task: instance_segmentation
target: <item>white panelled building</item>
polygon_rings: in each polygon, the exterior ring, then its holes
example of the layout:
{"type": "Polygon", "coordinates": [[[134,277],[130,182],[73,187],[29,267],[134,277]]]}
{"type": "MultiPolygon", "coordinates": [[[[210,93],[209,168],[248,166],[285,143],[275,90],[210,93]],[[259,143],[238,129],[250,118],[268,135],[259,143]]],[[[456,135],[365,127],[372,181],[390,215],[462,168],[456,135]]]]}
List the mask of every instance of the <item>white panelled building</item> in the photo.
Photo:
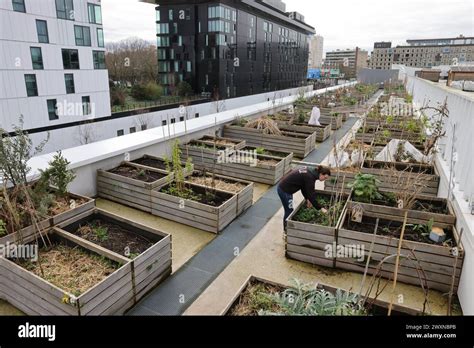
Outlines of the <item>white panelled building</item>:
{"type": "MultiPolygon", "coordinates": [[[[12,125],[19,123],[20,114],[24,119],[24,128],[28,130],[59,126],[98,117],[111,116],[108,77],[105,62],[105,48],[100,0],[0,0],[0,127],[8,131],[12,131],[12,125]]],[[[61,148],[63,144],[56,143],[56,147],[61,148]]],[[[66,147],[76,145],[63,143],[66,147]]]]}

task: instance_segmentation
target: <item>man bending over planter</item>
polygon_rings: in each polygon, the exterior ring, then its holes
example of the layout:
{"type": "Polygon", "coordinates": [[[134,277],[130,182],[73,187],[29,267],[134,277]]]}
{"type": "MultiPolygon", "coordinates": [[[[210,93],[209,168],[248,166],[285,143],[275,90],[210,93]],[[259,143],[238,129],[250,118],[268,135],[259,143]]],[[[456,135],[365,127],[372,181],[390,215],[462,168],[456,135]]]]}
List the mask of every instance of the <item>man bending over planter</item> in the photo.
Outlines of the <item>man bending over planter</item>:
{"type": "Polygon", "coordinates": [[[324,213],[328,213],[326,209],[321,207],[316,200],[317,194],[315,191],[315,184],[316,180],[323,181],[327,180],[331,174],[330,169],[319,165],[317,168],[305,167],[297,168],[286,175],[280,182],[277,187],[277,191],[284,208],[284,229],[286,233],[287,222],[286,219],[290,216],[293,211],[293,194],[301,190],[304,197],[307,201],[308,207],[313,207],[320,210],[324,213]]]}

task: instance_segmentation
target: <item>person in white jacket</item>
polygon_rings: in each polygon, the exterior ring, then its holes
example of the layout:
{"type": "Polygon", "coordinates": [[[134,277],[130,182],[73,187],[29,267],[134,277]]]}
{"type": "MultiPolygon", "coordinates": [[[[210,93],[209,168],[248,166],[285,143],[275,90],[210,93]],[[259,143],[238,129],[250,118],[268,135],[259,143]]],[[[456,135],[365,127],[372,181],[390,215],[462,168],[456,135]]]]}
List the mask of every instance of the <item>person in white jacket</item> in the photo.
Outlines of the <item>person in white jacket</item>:
{"type": "Polygon", "coordinates": [[[319,122],[320,115],[320,110],[316,105],[312,110],[310,119],[308,123],[308,125],[318,126],[322,125],[319,122]]]}

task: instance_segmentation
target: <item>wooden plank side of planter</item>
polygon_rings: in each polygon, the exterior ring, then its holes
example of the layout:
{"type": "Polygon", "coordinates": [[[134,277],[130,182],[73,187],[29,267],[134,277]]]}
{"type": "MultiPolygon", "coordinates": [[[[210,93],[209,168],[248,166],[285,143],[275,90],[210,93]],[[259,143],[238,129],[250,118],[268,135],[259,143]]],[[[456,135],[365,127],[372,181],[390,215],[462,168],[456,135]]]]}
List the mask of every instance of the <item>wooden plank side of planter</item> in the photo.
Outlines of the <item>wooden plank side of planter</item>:
{"type": "MultiPolygon", "coordinates": [[[[449,277],[450,280],[454,272],[457,278],[459,277],[462,271],[462,266],[460,266],[459,261],[455,270],[454,267],[454,257],[451,264],[440,264],[434,263],[429,260],[424,260],[412,261],[402,258],[400,261],[400,265],[406,268],[415,270],[417,263],[426,271],[449,277]]],[[[385,247],[375,244],[372,253],[370,267],[376,267],[374,263],[378,263],[387,256],[391,255],[385,247]]],[[[355,245],[354,241],[346,238],[338,238],[338,245],[355,245]]],[[[358,241],[356,245],[364,246],[365,250],[370,250],[371,242],[362,242],[358,241]]],[[[386,261],[385,263],[392,266],[396,263],[394,258],[386,261]]],[[[413,255],[406,250],[402,250],[402,255],[413,257],[413,255]]],[[[365,265],[365,261],[360,264],[364,267],[365,265]]],[[[342,258],[341,261],[345,261],[342,258]]]]}
{"type": "Polygon", "coordinates": [[[37,304],[33,301],[28,298],[21,295],[22,294],[17,294],[14,296],[9,295],[14,291],[0,283],[0,299],[4,300],[15,307],[20,310],[27,315],[36,316],[40,316],[42,310],[38,308],[37,304]]]}
{"type": "Polygon", "coordinates": [[[144,211],[149,213],[152,209],[146,205],[144,201],[133,197],[128,195],[126,195],[102,188],[98,192],[99,196],[105,199],[112,201],[134,208],[144,211]]]}
{"type": "Polygon", "coordinates": [[[152,191],[152,199],[153,203],[152,210],[152,214],[175,221],[216,233],[220,231],[222,227],[221,222],[228,218],[232,221],[236,217],[237,205],[237,194],[229,199],[220,207],[212,207],[185,199],[185,209],[179,209],[181,199],[179,198],[156,191],[152,191]]]}
{"type": "MultiPolygon", "coordinates": [[[[450,284],[440,283],[430,280],[428,276],[426,282],[429,289],[436,290],[440,291],[444,293],[449,292],[451,287],[451,282],[448,283],[450,284]]],[[[336,259],[336,268],[363,273],[365,268],[355,264],[347,262],[342,262],[336,259]]],[[[421,287],[421,283],[418,277],[409,276],[399,273],[397,277],[399,282],[413,285],[421,287]]],[[[382,271],[378,274],[384,278],[389,279],[393,279],[393,272],[382,271]]],[[[375,275],[375,269],[370,266],[367,273],[370,275],[375,275]]],[[[458,283],[456,283],[453,290],[456,292],[458,287],[458,283]]]]}
{"type": "MultiPolygon", "coordinates": [[[[6,300],[11,303],[20,297],[24,298],[24,300],[30,303],[26,306],[40,315],[78,315],[78,309],[68,304],[62,302],[63,297],[68,294],[48,282],[8,260],[3,259],[0,263],[0,273],[2,276],[2,282],[7,296],[6,300]]],[[[27,312],[24,314],[33,315],[27,312]]]]}
{"type": "MultiPolygon", "coordinates": [[[[31,225],[11,234],[9,234],[0,238],[0,244],[4,245],[7,243],[14,244],[12,243],[17,243],[23,240],[23,242],[31,240],[37,232],[38,230],[31,225]]],[[[52,222],[53,221],[49,218],[39,222],[38,225],[41,233],[44,234],[51,226],[52,222]]]]}
{"type": "Polygon", "coordinates": [[[123,199],[126,202],[131,202],[137,204],[143,205],[145,208],[149,208],[151,204],[150,203],[151,199],[150,197],[150,193],[145,194],[123,188],[109,184],[102,183],[98,189],[98,191],[103,198],[107,198],[108,193],[109,194],[114,197],[123,199]]]}
{"type": "Polygon", "coordinates": [[[249,146],[258,147],[262,147],[269,150],[286,152],[291,151],[296,155],[304,157],[308,154],[307,152],[308,145],[311,149],[315,148],[310,146],[312,142],[314,146],[314,139],[310,136],[303,138],[296,138],[288,136],[267,135],[260,132],[260,131],[248,128],[233,126],[224,126],[224,134],[231,137],[244,138],[249,146]]]}
{"type": "MultiPolygon", "coordinates": [[[[123,293],[129,294],[133,297],[132,280],[132,263],[128,262],[113,273],[80,296],[79,296],[78,301],[81,307],[81,315],[92,315],[100,313],[104,309],[108,308],[108,306],[121,298],[130,296],[123,293]],[[124,289],[125,293],[116,292],[120,289],[124,289]]],[[[125,300],[128,300],[130,297],[125,300]]]]}
{"type": "MultiPolygon", "coordinates": [[[[97,170],[97,176],[108,178],[117,181],[127,184],[140,187],[146,189],[151,189],[155,188],[160,187],[167,184],[170,180],[167,172],[159,169],[151,168],[147,168],[146,170],[164,175],[164,177],[157,180],[153,182],[146,182],[136,179],[131,178],[117,174],[102,170],[97,170]]],[[[125,165],[130,166],[136,168],[141,168],[141,166],[133,163],[123,161],[121,165],[125,165]]]]}
{"type": "Polygon", "coordinates": [[[290,259],[310,264],[312,265],[316,265],[330,268],[334,268],[335,259],[322,257],[318,257],[302,253],[289,250],[286,250],[285,256],[290,259]]]}
{"type": "Polygon", "coordinates": [[[171,235],[154,244],[154,245],[132,260],[134,267],[135,276],[137,276],[145,269],[151,265],[155,262],[157,258],[163,254],[171,254],[171,235]]]}
{"type": "Polygon", "coordinates": [[[131,263],[130,263],[121,268],[127,268],[128,272],[119,276],[119,273],[115,272],[111,275],[109,277],[115,278],[113,283],[99,291],[92,289],[96,296],[85,303],[80,296],[78,300],[81,307],[81,316],[109,315],[114,314],[120,314],[111,312],[110,308],[114,305],[122,306],[129,301],[134,298],[132,278],[132,270],[131,263]]]}
{"type": "MultiPolygon", "coordinates": [[[[456,220],[455,216],[451,214],[443,214],[412,210],[408,210],[408,223],[413,223],[417,224],[426,223],[433,219],[436,224],[443,228],[453,226],[456,220]]],[[[380,214],[381,218],[390,220],[403,221],[405,210],[394,207],[349,201],[348,209],[351,210],[354,205],[359,205],[363,208],[364,212],[375,214],[380,214]]]]}

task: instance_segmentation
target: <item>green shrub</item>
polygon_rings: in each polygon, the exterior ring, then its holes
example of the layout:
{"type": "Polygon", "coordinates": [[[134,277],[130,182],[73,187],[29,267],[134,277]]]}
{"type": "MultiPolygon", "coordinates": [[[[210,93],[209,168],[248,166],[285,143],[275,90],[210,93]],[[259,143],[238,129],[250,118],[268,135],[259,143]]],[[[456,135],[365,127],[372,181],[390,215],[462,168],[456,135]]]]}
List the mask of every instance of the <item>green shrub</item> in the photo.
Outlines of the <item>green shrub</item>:
{"type": "Polygon", "coordinates": [[[178,83],[175,90],[175,94],[182,97],[190,96],[194,94],[194,92],[192,87],[189,83],[185,81],[182,81],[178,83]]]}

